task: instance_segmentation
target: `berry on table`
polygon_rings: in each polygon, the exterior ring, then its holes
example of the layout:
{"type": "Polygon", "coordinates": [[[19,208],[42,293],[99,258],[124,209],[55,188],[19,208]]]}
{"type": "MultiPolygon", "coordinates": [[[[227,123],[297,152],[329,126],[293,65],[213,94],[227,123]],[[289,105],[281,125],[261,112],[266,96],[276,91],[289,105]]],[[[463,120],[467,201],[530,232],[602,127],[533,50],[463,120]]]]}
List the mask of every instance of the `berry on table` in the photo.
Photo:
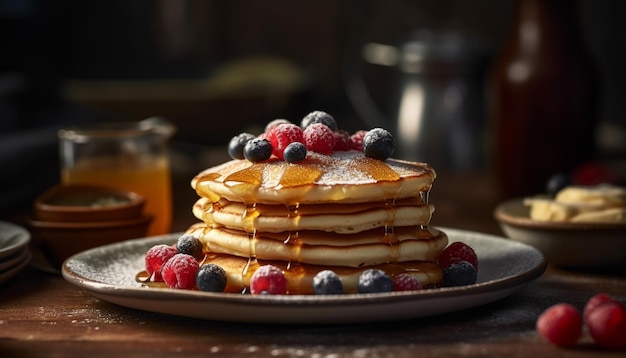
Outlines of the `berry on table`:
{"type": "Polygon", "coordinates": [[[286,279],[282,271],[277,267],[273,265],[265,265],[258,268],[253,274],[250,280],[250,292],[253,294],[287,294],[287,288],[286,279]]]}
{"type": "Polygon", "coordinates": [[[558,303],[546,309],[538,318],[536,324],[536,328],[540,335],[549,342],[556,345],[565,347],[574,345],[582,335],[582,318],[580,313],[576,308],[569,304],[565,303],[558,303]]]}
{"type": "Polygon", "coordinates": [[[444,286],[451,287],[470,285],[476,283],[477,277],[477,272],[473,265],[467,261],[461,261],[453,263],[449,266],[444,268],[443,276],[444,286]]]}
{"type": "Polygon", "coordinates": [[[246,143],[243,151],[245,159],[246,159],[252,162],[259,162],[264,161],[270,158],[272,154],[272,147],[271,142],[264,138],[254,138],[246,143]]]}
{"type": "Polygon", "coordinates": [[[227,284],[227,277],[225,272],[223,268],[217,265],[212,263],[203,264],[199,269],[196,275],[196,285],[199,290],[207,292],[223,292],[227,284]]]}
{"type": "Polygon", "coordinates": [[[363,151],[367,157],[369,157],[380,160],[385,160],[391,156],[395,149],[395,140],[389,131],[382,128],[373,128],[367,132],[363,138],[363,151]]]}
{"type": "Polygon", "coordinates": [[[359,277],[357,288],[358,293],[370,293],[385,292],[389,292],[393,291],[393,284],[392,280],[386,273],[379,269],[368,269],[363,271],[359,277]]]}
{"type": "Polygon", "coordinates": [[[459,242],[454,242],[447,246],[440,254],[438,260],[440,266],[444,269],[455,263],[462,261],[466,261],[473,265],[477,272],[478,269],[478,259],[475,251],[472,247],[468,245],[463,242],[457,241],[459,242]]]}
{"type": "Polygon", "coordinates": [[[153,276],[153,281],[162,281],[161,271],[164,264],[172,257],[178,253],[177,249],[173,246],[163,244],[159,244],[150,248],[147,252],[145,258],[145,268],[148,275],[153,276]]]}
{"type": "Polygon", "coordinates": [[[191,235],[182,235],[177,239],[176,247],[179,253],[187,254],[193,256],[197,260],[202,260],[204,256],[202,244],[199,239],[191,235]]]}
{"type": "Polygon", "coordinates": [[[314,293],[318,295],[341,294],[343,293],[343,284],[338,275],[334,271],[330,270],[322,270],[315,275],[313,279],[313,289],[314,293]]]}
{"type": "Polygon", "coordinates": [[[325,125],[333,131],[337,130],[338,126],[336,121],[333,116],[323,111],[313,111],[305,116],[302,120],[300,127],[304,130],[312,124],[316,123],[320,123],[325,125]]]}
{"type": "Polygon", "coordinates": [[[161,272],[164,281],[170,288],[183,289],[191,289],[195,288],[196,282],[196,275],[199,269],[198,261],[192,255],[178,253],[171,258],[164,264],[161,272]]]}
{"type": "Polygon", "coordinates": [[[614,349],[621,349],[626,348],[626,308],[620,301],[611,300],[599,304],[589,312],[586,318],[586,323],[590,334],[598,345],[605,348],[614,349]]]}
{"type": "Polygon", "coordinates": [[[283,153],[284,160],[290,163],[296,163],[301,161],[305,159],[307,155],[307,151],[306,147],[303,143],[299,142],[293,142],[288,145],[285,149],[283,153]]]}
{"type": "Polygon", "coordinates": [[[332,154],[335,143],[335,137],[332,129],[321,123],[313,123],[304,129],[303,136],[303,140],[308,150],[322,154],[332,154]]]}
{"type": "Polygon", "coordinates": [[[596,308],[602,304],[607,302],[614,301],[612,297],[605,293],[598,293],[590,298],[585,305],[583,311],[583,319],[587,323],[589,314],[596,308]]]}
{"type": "Polygon", "coordinates": [[[233,159],[244,159],[244,148],[247,142],[255,138],[254,134],[246,133],[241,133],[231,139],[228,146],[228,152],[229,156],[233,159]]]}
{"type": "Polygon", "coordinates": [[[417,279],[407,273],[402,273],[393,277],[393,291],[402,291],[419,290],[423,288],[417,279]]]}

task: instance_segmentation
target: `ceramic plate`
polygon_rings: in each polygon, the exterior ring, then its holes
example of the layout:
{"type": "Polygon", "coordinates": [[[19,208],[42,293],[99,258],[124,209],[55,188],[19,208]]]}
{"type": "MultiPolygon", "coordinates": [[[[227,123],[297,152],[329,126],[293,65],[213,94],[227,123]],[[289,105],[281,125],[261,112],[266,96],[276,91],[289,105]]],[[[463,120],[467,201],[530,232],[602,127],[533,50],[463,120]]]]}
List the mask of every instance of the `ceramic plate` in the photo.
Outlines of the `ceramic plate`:
{"type": "Polygon", "coordinates": [[[531,246],[499,237],[453,229],[441,228],[448,234],[450,241],[463,241],[475,248],[479,259],[478,283],[469,286],[389,293],[335,295],[331,296],[299,295],[271,295],[267,296],[218,293],[142,287],[135,279],[135,275],[144,268],[144,255],[151,246],[160,243],[174,243],[181,234],[175,234],[127,241],[89,250],[73,256],[64,262],[62,273],[65,279],[101,299],[119,305],[142,310],[195,318],[235,322],[313,324],[337,324],[397,320],[435,315],[482,305],[506,297],[537,278],[545,271],[546,263],[542,254],[531,246]]]}
{"type": "Polygon", "coordinates": [[[11,223],[0,221],[0,260],[5,258],[26,247],[30,240],[30,233],[25,228],[11,223]]]}

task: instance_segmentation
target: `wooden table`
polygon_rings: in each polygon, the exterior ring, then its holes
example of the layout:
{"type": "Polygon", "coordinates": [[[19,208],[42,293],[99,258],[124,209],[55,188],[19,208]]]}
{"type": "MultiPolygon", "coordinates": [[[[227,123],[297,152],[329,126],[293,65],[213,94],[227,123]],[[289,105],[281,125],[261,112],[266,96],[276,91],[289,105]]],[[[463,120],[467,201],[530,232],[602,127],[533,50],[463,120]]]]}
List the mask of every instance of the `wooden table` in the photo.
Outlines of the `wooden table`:
{"type": "MultiPolygon", "coordinates": [[[[569,302],[580,308],[594,293],[605,292],[626,302],[626,277],[622,274],[569,272],[550,267],[541,278],[509,297],[484,306],[438,316],[405,321],[369,324],[325,326],[240,324],[208,321],[151,313],[118,306],[98,299],[65,281],[61,276],[29,268],[0,288],[0,357],[72,356],[89,357],[137,356],[142,357],[184,356],[343,357],[407,357],[426,356],[447,357],[472,356],[543,357],[622,357],[626,353],[602,350],[595,346],[587,333],[575,348],[563,349],[544,342],[535,331],[536,318],[546,307],[559,302],[569,302]]],[[[482,175],[440,175],[431,197],[437,208],[433,221],[434,225],[501,234],[492,216],[495,199],[490,193],[490,185],[482,175]],[[466,191],[468,183],[472,183],[474,190],[466,191]]],[[[179,197],[174,231],[184,229],[192,220],[188,206],[195,196],[187,190],[188,173],[179,173],[182,179],[174,184],[181,193],[179,197]]]]}

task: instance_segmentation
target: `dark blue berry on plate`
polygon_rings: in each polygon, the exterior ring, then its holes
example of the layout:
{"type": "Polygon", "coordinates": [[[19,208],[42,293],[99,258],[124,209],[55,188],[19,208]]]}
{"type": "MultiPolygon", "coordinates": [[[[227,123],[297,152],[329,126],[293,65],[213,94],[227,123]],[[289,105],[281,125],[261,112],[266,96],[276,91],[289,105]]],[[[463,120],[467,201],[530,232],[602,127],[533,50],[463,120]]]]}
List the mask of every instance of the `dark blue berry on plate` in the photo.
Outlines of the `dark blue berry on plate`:
{"type": "Polygon", "coordinates": [[[551,176],[548,180],[546,184],[546,189],[545,187],[546,192],[549,196],[554,198],[559,191],[572,184],[572,179],[567,175],[562,173],[558,173],[551,176]]]}
{"type": "Polygon", "coordinates": [[[217,265],[212,263],[204,264],[199,268],[196,277],[196,285],[199,290],[207,292],[223,292],[227,284],[227,279],[226,274],[223,268],[217,265]]]}
{"type": "Polygon", "coordinates": [[[363,149],[365,156],[380,160],[385,160],[391,156],[395,149],[395,140],[390,132],[382,128],[373,128],[366,133],[363,139],[363,149]]]}
{"type": "Polygon", "coordinates": [[[363,271],[359,277],[357,288],[359,293],[368,293],[389,292],[393,291],[393,283],[392,279],[381,270],[377,269],[368,269],[363,271]]]}
{"type": "Polygon", "coordinates": [[[321,123],[327,126],[333,131],[338,130],[338,126],[336,120],[329,114],[323,111],[313,111],[305,116],[302,120],[300,125],[301,129],[305,129],[312,124],[317,123],[321,123]]]}
{"type": "Polygon", "coordinates": [[[228,146],[228,153],[231,158],[236,159],[244,159],[244,153],[243,155],[244,148],[247,142],[255,138],[254,134],[246,133],[241,133],[231,139],[228,146]]]}
{"type": "Polygon", "coordinates": [[[477,272],[475,268],[472,264],[467,261],[460,261],[449,266],[444,269],[444,286],[451,287],[470,285],[476,283],[477,277],[477,272]]]}
{"type": "Polygon", "coordinates": [[[191,235],[183,235],[177,239],[176,247],[179,253],[187,254],[192,256],[198,260],[202,260],[204,256],[202,244],[199,239],[191,235]]]}
{"type": "Polygon", "coordinates": [[[292,142],[284,149],[283,154],[284,160],[290,163],[296,163],[301,161],[305,159],[307,155],[307,151],[306,147],[303,143],[299,142],[292,142]]]}
{"type": "Polygon", "coordinates": [[[262,138],[254,138],[246,143],[243,151],[245,159],[246,159],[252,162],[259,162],[264,161],[270,158],[272,154],[272,146],[269,140],[262,138]]]}
{"type": "Polygon", "coordinates": [[[343,294],[343,286],[342,282],[339,277],[334,271],[330,270],[322,270],[315,275],[313,279],[313,289],[315,294],[318,295],[343,294]]]}

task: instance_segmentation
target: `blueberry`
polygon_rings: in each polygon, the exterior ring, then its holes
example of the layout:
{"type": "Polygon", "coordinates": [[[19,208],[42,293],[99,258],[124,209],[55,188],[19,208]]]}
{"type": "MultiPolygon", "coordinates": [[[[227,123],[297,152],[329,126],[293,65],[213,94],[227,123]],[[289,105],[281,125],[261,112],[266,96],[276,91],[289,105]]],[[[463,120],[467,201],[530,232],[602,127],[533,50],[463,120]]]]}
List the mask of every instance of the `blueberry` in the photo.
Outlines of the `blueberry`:
{"type": "Polygon", "coordinates": [[[301,161],[305,159],[307,155],[307,151],[306,147],[303,143],[299,142],[292,142],[285,148],[283,154],[284,160],[290,163],[296,163],[301,161]]]}
{"type": "Polygon", "coordinates": [[[363,139],[363,150],[366,156],[369,157],[380,160],[384,160],[390,157],[394,151],[395,147],[395,140],[389,131],[382,128],[373,128],[367,132],[363,139]]]}
{"type": "Polygon", "coordinates": [[[555,197],[558,192],[568,186],[572,184],[571,178],[567,175],[562,173],[558,173],[551,176],[548,180],[546,184],[546,188],[545,189],[547,194],[551,197],[555,197]]]}
{"type": "Polygon", "coordinates": [[[343,294],[343,286],[342,282],[338,276],[334,271],[330,270],[322,270],[315,275],[313,279],[313,287],[314,293],[318,295],[339,294],[343,294]]]}
{"type": "Polygon", "coordinates": [[[204,256],[202,244],[199,239],[193,236],[189,235],[182,235],[177,241],[176,247],[179,253],[187,254],[192,256],[196,259],[199,260],[203,259],[204,256]]]}
{"type": "Polygon", "coordinates": [[[325,125],[334,131],[338,130],[338,126],[336,120],[329,114],[325,112],[321,111],[313,111],[305,116],[302,120],[300,126],[302,130],[306,129],[310,125],[314,123],[321,123],[325,125]]]}
{"type": "Polygon", "coordinates": [[[226,274],[223,268],[217,265],[212,263],[204,264],[199,268],[196,277],[196,285],[199,290],[207,292],[223,292],[225,288],[227,283],[227,279],[226,274]]]}
{"type": "Polygon", "coordinates": [[[468,285],[476,283],[477,277],[477,272],[473,265],[467,261],[460,261],[453,264],[444,269],[444,286],[451,287],[468,285]]]}
{"type": "Polygon", "coordinates": [[[264,161],[270,158],[272,154],[272,146],[268,139],[262,138],[254,138],[246,143],[243,152],[245,159],[246,159],[252,162],[259,162],[264,161]]]}
{"type": "Polygon", "coordinates": [[[363,271],[359,277],[357,288],[358,292],[362,293],[390,292],[393,291],[393,283],[392,279],[381,270],[377,269],[368,269],[363,271]]]}
{"type": "Polygon", "coordinates": [[[244,159],[243,151],[246,143],[256,137],[252,134],[248,133],[241,133],[231,139],[228,146],[228,153],[231,158],[236,159],[244,159]]]}

